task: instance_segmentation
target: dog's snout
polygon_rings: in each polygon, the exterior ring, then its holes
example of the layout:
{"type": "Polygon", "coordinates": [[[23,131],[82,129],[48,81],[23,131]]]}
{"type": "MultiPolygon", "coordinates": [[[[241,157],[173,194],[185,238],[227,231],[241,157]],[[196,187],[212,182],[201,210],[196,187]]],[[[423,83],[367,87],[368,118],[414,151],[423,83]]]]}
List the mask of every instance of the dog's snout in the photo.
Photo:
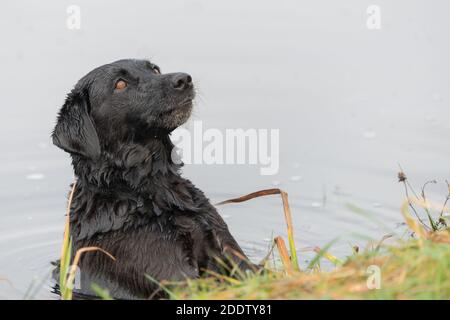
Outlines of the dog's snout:
{"type": "Polygon", "coordinates": [[[189,74],[183,73],[177,73],[173,75],[171,80],[173,88],[181,91],[192,87],[192,78],[189,74]]]}

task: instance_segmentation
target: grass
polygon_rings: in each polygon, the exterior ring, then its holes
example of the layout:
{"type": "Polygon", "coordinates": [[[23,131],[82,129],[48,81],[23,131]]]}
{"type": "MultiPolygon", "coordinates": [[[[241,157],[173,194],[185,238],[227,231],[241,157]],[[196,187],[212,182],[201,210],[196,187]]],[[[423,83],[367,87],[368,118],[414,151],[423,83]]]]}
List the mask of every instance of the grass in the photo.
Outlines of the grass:
{"type": "MultiPolygon", "coordinates": [[[[333,240],[323,248],[315,248],[316,254],[304,271],[293,267],[298,265],[292,231],[292,223],[286,193],[282,191],[264,190],[237,199],[245,201],[258,196],[278,193],[282,195],[285,217],[288,228],[289,254],[282,238],[277,236],[274,240],[281,263],[281,271],[276,264],[266,264],[264,272],[247,274],[232,281],[220,276],[194,280],[188,280],[182,283],[172,284],[171,298],[179,299],[357,299],[450,299],[450,230],[447,226],[448,217],[444,216],[444,212],[450,212],[446,206],[450,198],[450,187],[448,183],[448,194],[443,205],[439,205],[428,200],[425,194],[426,183],[422,189],[421,196],[417,196],[403,171],[399,175],[399,182],[404,183],[407,196],[401,207],[401,213],[412,235],[406,239],[397,239],[390,246],[382,243],[392,235],[384,236],[377,245],[362,252],[357,249],[343,261],[328,252],[334,242],[333,240]],[[323,258],[335,265],[335,269],[327,272],[320,269],[320,262],[323,258]],[[429,225],[419,218],[419,209],[423,210],[429,225]],[[437,217],[433,217],[432,210],[438,213],[437,217]]],[[[222,203],[242,202],[233,199],[222,203]]]]}
{"type": "Polygon", "coordinates": [[[245,277],[234,282],[230,282],[225,279],[213,278],[187,281],[177,286],[173,293],[177,299],[450,299],[450,235],[448,231],[440,231],[425,239],[402,241],[383,250],[371,251],[353,255],[332,271],[325,272],[315,268],[305,271],[281,271],[269,270],[261,274],[250,274],[245,277]],[[370,283],[372,274],[370,270],[380,270],[380,286],[378,290],[370,283]]]}
{"type": "MultiPolygon", "coordinates": [[[[330,251],[335,240],[321,248],[315,247],[316,255],[304,270],[300,270],[293,230],[293,226],[287,193],[279,189],[262,190],[245,196],[225,201],[218,204],[238,203],[262,196],[279,194],[282,198],[284,214],[288,232],[288,248],[282,237],[275,237],[272,249],[264,261],[264,269],[257,273],[249,272],[245,274],[237,271],[230,277],[211,273],[209,277],[174,283],[165,281],[159,283],[160,289],[166,291],[170,299],[450,299],[450,230],[447,226],[448,217],[443,214],[450,211],[446,205],[450,198],[450,187],[447,182],[448,194],[443,205],[434,204],[425,196],[425,188],[429,181],[423,187],[420,196],[415,193],[404,173],[399,172],[399,181],[405,185],[406,198],[401,207],[401,213],[412,235],[405,239],[399,238],[387,245],[383,242],[392,235],[384,236],[376,245],[367,248],[362,252],[355,246],[350,256],[342,260],[332,255],[330,251]],[[322,259],[330,261],[335,267],[330,271],[324,271],[319,267],[322,259]],[[420,219],[419,210],[423,210],[427,220],[420,219]],[[278,264],[274,255],[278,255],[278,264]],[[437,211],[437,218],[432,212],[437,211]]],[[[70,239],[67,219],[61,262],[63,273],[60,280],[62,299],[72,299],[74,267],[69,268],[70,252],[70,239]]],[[[93,284],[93,289],[101,299],[111,299],[107,291],[93,284]]],[[[109,255],[100,248],[81,248],[72,263],[76,265],[81,254],[86,251],[99,250],[109,255]]],[[[154,279],[148,276],[149,281],[158,283],[154,279]]],[[[72,190],[68,208],[73,194],[72,190]]]]}

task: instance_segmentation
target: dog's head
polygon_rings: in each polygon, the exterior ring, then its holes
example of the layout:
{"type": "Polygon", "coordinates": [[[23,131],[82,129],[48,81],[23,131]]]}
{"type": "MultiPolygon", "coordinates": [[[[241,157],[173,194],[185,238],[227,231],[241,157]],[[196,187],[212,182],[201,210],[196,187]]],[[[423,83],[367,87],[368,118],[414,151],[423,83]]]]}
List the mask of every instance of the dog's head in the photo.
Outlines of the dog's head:
{"type": "Polygon", "coordinates": [[[121,60],[95,69],[82,78],[68,95],[66,100],[58,115],[57,123],[52,135],[54,144],[72,154],[77,154],[87,158],[96,159],[101,153],[101,147],[114,149],[118,142],[123,141],[144,140],[161,132],[168,133],[188,120],[192,110],[192,104],[195,94],[191,76],[184,73],[173,73],[163,74],[155,64],[145,60],[121,60]]]}

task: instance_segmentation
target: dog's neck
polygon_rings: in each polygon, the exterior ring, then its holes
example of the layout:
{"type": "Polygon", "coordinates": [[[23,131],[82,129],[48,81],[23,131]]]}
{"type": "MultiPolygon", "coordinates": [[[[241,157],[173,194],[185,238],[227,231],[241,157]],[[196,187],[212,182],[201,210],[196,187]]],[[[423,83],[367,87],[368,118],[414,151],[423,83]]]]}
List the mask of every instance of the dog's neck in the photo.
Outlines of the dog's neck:
{"type": "Polygon", "coordinates": [[[199,191],[195,191],[189,182],[181,177],[179,171],[181,165],[173,163],[171,156],[171,152],[174,147],[168,136],[148,139],[145,144],[139,143],[115,143],[119,147],[113,151],[103,151],[100,158],[94,161],[72,154],[73,164],[77,181],[71,209],[71,231],[79,241],[91,237],[97,233],[102,233],[124,227],[132,221],[134,226],[148,224],[151,219],[158,219],[159,223],[171,217],[168,213],[181,212],[197,212],[204,206],[207,200],[201,198],[202,203],[197,204],[199,191]]]}
{"type": "Polygon", "coordinates": [[[174,146],[170,139],[169,134],[163,134],[154,132],[155,134],[140,140],[123,143],[116,143],[115,150],[109,150],[105,147],[99,158],[95,160],[88,159],[77,155],[72,155],[72,162],[75,174],[80,184],[89,189],[98,192],[108,192],[112,187],[116,190],[121,189],[135,192],[144,191],[153,185],[158,183],[159,179],[170,180],[180,177],[179,172],[182,165],[174,163],[172,156],[172,151],[174,146]]]}

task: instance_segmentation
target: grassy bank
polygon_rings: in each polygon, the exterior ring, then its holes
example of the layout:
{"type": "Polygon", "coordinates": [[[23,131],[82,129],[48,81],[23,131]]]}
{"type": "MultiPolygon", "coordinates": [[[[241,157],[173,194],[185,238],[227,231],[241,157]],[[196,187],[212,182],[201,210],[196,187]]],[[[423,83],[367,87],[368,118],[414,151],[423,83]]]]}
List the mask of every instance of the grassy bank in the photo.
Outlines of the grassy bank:
{"type": "MultiPolygon", "coordinates": [[[[343,261],[327,252],[328,248],[318,249],[316,256],[304,270],[298,268],[297,255],[289,255],[282,239],[278,237],[274,242],[278,250],[275,252],[282,262],[281,268],[277,268],[276,264],[266,264],[264,272],[258,274],[236,275],[235,279],[217,276],[206,279],[192,280],[171,287],[170,296],[174,299],[450,299],[450,230],[447,226],[448,217],[443,214],[450,211],[447,207],[450,197],[450,186],[447,181],[448,194],[443,204],[436,204],[426,198],[426,185],[435,181],[425,183],[419,196],[413,189],[403,172],[399,172],[399,182],[404,184],[406,197],[400,211],[409,229],[408,236],[402,239],[392,239],[389,245],[383,244],[385,238],[381,239],[378,244],[362,252],[356,250],[343,261]],[[335,265],[334,270],[327,272],[320,270],[321,259],[327,259],[335,265]]],[[[283,201],[287,226],[290,251],[295,252],[289,206],[287,202],[287,195],[280,191],[283,201]]],[[[225,203],[246,201],[256,196],[267,195],[267,191],[227,201],[225,203]]]]}
{"type": "Polygon", "coordinates": [[[262,274],[250,275],[236,279],[232,279],[220,277],[191,281],[173,288],[172,298],[177,299],[450,299],[450,233],[446,231],[432,233],[427,239],[402,241],[393,246],[383,247],[364,253],[355,253],[334,270],[329,272],[320,271],[317,267],[310,270],[289,272],[284,271],[268,271],[262,274]],[[379,290],[374,278],[378,267],[380,271],[379,290]]]}

